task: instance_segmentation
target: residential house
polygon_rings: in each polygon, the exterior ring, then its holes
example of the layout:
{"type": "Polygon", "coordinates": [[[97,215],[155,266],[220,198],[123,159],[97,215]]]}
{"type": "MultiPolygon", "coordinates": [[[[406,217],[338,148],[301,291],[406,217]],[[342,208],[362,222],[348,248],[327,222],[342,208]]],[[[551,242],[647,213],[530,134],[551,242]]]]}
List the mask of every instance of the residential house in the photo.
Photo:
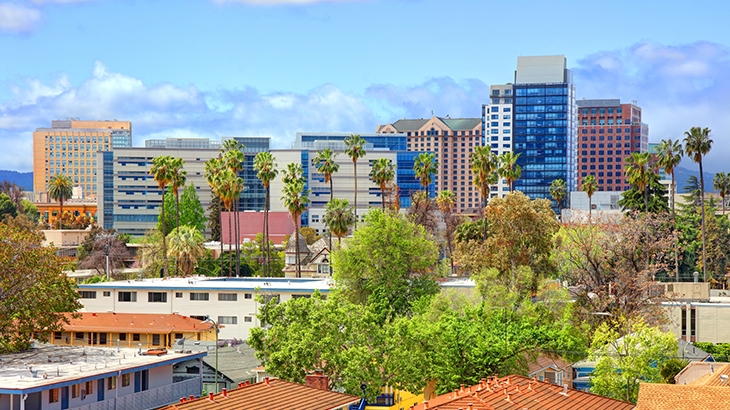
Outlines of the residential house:
{"type": "MultiPolygon", "coordinates": [[[[328,237],[324,236],[311,245],[307,245],[303,235],[299,233],[299,246],[300,268],[301,277],[312,278],[331,278],[331,273],[329,255],[328,237]]],[[[292,233],[287,243],[285,250],[285,264],[284,271],[285,277],[296,277],[296,243],[294,233],[292,233]]]]}
{"type": "Polygon", "coordinates": [[[564,384],[572,385],[572,372],[571,365],[558,356],[553,355],[542,354],[528,364],[528,377],[532,378],[536,377],[538,381],[543,381],[560,386],[564,384]]]}
{"type": "MultiPolygon", "coordinates": [[[[202,360],[202,370],[203,390],[210,392],[220,392],[224,388],[229,390],[237,387],[240,382],[257,382],[257,374],[256,369],[260,366],[260,362],[255,356],[255,351],[244,342],[233,346],[229,344],[219,346],[216,353],[215,342],[191,342],[184,344],[184,349],[199,352],[203,351],[209,353],[202,360]],[[219,385],[216,391],[216,380],[219,385]],[[216,369],[218,374],[216,379],[216,369]]],[[[176,364],[173,371],[173,377],[175,381],[185,380],[193,375],[197,376],[201,371],[199,361],[191,360],[176,364]]]]}

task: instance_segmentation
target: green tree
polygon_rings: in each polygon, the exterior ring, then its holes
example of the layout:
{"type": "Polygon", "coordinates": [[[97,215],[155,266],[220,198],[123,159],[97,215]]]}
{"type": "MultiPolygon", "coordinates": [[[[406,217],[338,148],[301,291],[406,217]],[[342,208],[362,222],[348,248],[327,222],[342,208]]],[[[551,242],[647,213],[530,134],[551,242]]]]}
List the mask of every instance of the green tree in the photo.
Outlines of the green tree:
{"type": "MultiPolygon", "coordinates": [[[[196,191],[194,184],[192,182],[185,187],[178,202],[179,213],[175,211],[175,206],[176,199],[171,186],[168,189],[165,198],[166,204],[164,216],[165,220],[164,224],[166,228],[167,235],[179,226],[191,226],[202,232],[205,228],[205,221],[204,210],[196,191]]],[[[157,230],[162,230],[161,217],[157,225],[157,230]]]]}
{"type": "Polygon", "coordinates": [[[56,248],[41,246],[42,235],[36,232],[16,228],[0,223],[0,264],[3,268],[0,278],[0,354],[30,349],[30,335],[35,333],[40,341],[47,342],[50,332],[61,330],[68,320],[63,313],[76,311],[83,306],[79,303],[74,283],[63,272],[64,264],[60,257],[56,256],[56,248]]]}
{"type": "Polygon", "coordinates": [[[8,195],[4,193],[0,193],[0,218],[4,218],[5,215],[9,215],[15,217],[17,213],[17,208],[8,195]]]}
{"type": "Polygon", "coordinates": [[[445,243],[450,265],[450,275],[455,273],[453,257],[454,245],[454,234],[457,228],[462,221],[462,218],[453,214],[453,212],[456,202],[456,196],[452,191],[444,190],[439,192],[436,198],[436,202],[441,214],[445,226],[444,237],[445,243]]]}
{"type": "Polygon", "coordinates": [[[377,306],[376,310],[381,317],[385,318],[408,312],[415,301],[422,297],[436,294],[439,289],[436,279],[435,269],[438,257],[438,248],[426,232],[424,228],[409,221],[401,216],[373,209],[366,214],[365,224],[360,230],[356,230],[346,246],[334,252],[331,256],[335,279],[345,295],[354,302],[377,306]]]}
{"type": "Polygon", "coordinates": [[[675,211],[675,198],[676,194],[675,169],[679,165],[684,154],[683,148],[681,142],[677,140],[668,139],[660,141],[657,151],[658,165],[663,168],[665,173],[671,176],[671,198],[672,214],[674,217],[675,211]]]}
{"type": "MultiPolygon", "coordinates": [[[[482,199],[482,206],[481,212],[483,212],[488,202],[491,190],[490,186],[496,184],[498,181],[499,162],[497,156],[492,152],[490,147],[486,146],[475,147],[470,157],[470,164],[472,173],[474,176],[474,183],[477,188],[482,199]]],[[[486,240],[487,234],[486,229],[483,232],[483,240],[486,240]]],[[[485,222],[482,227],[486,228],[487,224],[485,222]]]]}
{"type": "MultiPolygon", "coordinates": [[[[259,152],[254,159],[254,168],[257,172],[257,177],[261,180],[266,192],[265,199],[264,215],[263,240],[264,243],[269,243],[269,224],[268,217],[270,206],[270,184],[276,177],[278,173],[274,156],[269,152],[259,152]]],[[[270,260],[271,258],[270,247],[266,247],[265,264],[265,276],[271,276],[271,265],[270,260]]]]}
{"type": "Polygon", "coordinates": [[[720,196],[722,200],[722,214],[725,215],[725,208],[726,198],[730,192],[730,175],[725,174],[725,172],[716,173],[713,179],[713,188],[718,191],[720,196]]]}
{"type": "Polygon", "coordinates": [[[182,225],[173,230],[169,235],[170,240],[169,255],[174,257],[180,270],[186,276],[192,274],[199,259],[203,257],[208,251],[203,245],[204,239],[201,233],[194,226],[182,225]]]}
{"type": "MultiPolygon", "coordinates": [[[[231,215],[234,215],[233,210],[237,200],[243,188],[243,180],[228,168],[225,168],[217,174],[217,192],[221,199],[223,205],[229,213],[228,223],[229,227],[229,251],[231,244],[234,243],[232,236],[234,231],[232,225],[232,220],[231,215]]],[[[231,276],[233,271],[232,260],[232,254],[229,252],[229,276],[231,276]]]]}
{"type": "Polygon", "coordinates": [[[301,164],[297,163],[288,163],[287,170],[283,178],[284,185],[282,195],[282,202],[290,215],[294,224],[296,256],[296,277],[301,277],[301,263],[299,249],[299,237],[300,221],[302,213],[307,209],[309,202],[308,191],[305,187],[305,183],[301,164]]]}
{"type": "MultiPolygon", "coordinates": [[[[332,234],[337,236],[340,248],[342,244],[341,239],[349,233],[350,229],[354,226],[355,220],[353,209],[349,207],[349,201],[345,199],[336,198],[326,204],[324,219],[332,234]]],[[[330,249],[330,253],[334,250],[330,249]]]]}
{"type": "MultiPolygon", "coordinates": [[[[329,183],[330,195],[330,200],[331,202],[334,198],[333,179],[332,178],[333,174],[339,172],[339,165],[335,161],[335,157],[339,155],[329,148],[326,148],[321,151],[320,150],[314,160],[314,164],[318,171],[320,173],[324,175],[325,183],[329,183]]],[[[328,246],[331,251],[332,248],[332,236],[330,231],[328,246]]]]}
{"type": "Polygon", "coordinates": [[[301,227],[300,232],[304,238],[307,245],[311,245],[321,238],[321,237],[317,234],[315,229],[307,226],[308,227],[301,227]]]}
{"type": "Polygon", "coordinates": [[[498,160],[499,168],[498,173],[501,177],[506,179],[511,193],[514,189],[514,181],[520,179],[522,168],[516,163],[521,154],[508,151],[498,156],[498,160]]]}
{"type": "Polygon", "coordinates": [[[37,207],[30,201],[26,199],[22,199],[20,208],[30,222],[31,221],[37,223],[39,219],[39,212],[37,207]]]}
{"type": "Polygon", "coordinates": [[[61,221],[63,213],[63,206],[64,202],[72,197],[73,191],[73,183],[71,179],[61,174],[56,174],[49,180],[48,192],[49,198],[59,201],[60,210],[58,218],[59,220],[59,229],[62,229],[61,221]]]}
{"type": "Polygon", "coordinates": [[[170,156],[160,156],[153,158],[150,173],[158,184],[162,198],[162,207],[161,212],[163,223],[162,236],[162,252],[164,261],[162,267],[164,270],[164,276],[168,275],[167,267],[168,265],[167,259],[166,238],[165,234],[166,230],[164,222],[165,208],[165,204],[164,197],[167,185],[170,185],[174,176],[174,159],[170,156]]]}
{"type": "MultiPolygon", "coordinates": [[[[223,155],[223,160],[227,168],[234,173],[237,177],[243,169],[243,164],[245,157],[243,150],[245,146],[234,139],[226,139],[222,145],[223,155]]],[[[240,215],[239,203],[241,194],[244,188],[243,179],[239,178],[241,182],[235,186],[240,188],[233,201],[234,233],[236,239],[235,243],[236,255],[236,276],[240,276],[240,232],[239,213],[240,215]]]]}
{"type": "Polygon", "coordinates": [[[550,194],[557,204],[558,210],[558,215],[562,217],[562,209],[563,203],[568,193],[567,184],[563,179],[557,179],[553,180],[549,189],[550,194]]]}
{"type": "Polygon", "coordinates": [[[587,175],[583,180],[581,186],[581,190],[587,193],[589,201],[589,222],[591,221],[592,209],[592,196],[598,189],[598,185],[595,179],[595,175],[587,175]]]}
{"type": "Polygon", "coordinates": [[[669,210],[666,187],[660,182],[659,175],[655,173],[648,174],[649,183],[643,192],[634,186],[621,194],[621,198],[618,202],[618,204],[624,212],[646,212],[648,204],[648,212],[652,213],[665,212],[669,210]]]}
{"type": "Polygon", "coordinates": [[[706,249],[705,218],[704,195],[704,186],[703,162],[702,164],[703,157],[707,155],[711,149],[713,141],[710,137],[710,128],[692,127],[689,131],[685,132],[684,144],[685,144],[684,150],[687,156],[691,158],[693,162],[698,163],[700,175],[700,201],[701,217],[702,239],[702,255],[703,277],[705,281],[707,280],[706,271],[706,249]]]}
{"type": "Polygon", "coordinates": [[[644,198],[645,212],[649,213],[649,195],[648,188],[651,181],[651,175],[653,172],[651,168],[651,154],[647,152],[639,153],[640,152],[635,152],[624,159],[626,163],[624,169],[626,177],[630,184],[637,188],[644,198]]]}
{"type": "Polygon", "coordinates": [[[396,173],[396,167],[389,158],[378,158],[374,162],[369,176],[374,183],[378,184],[381,190],[382,208],[384,211],[386,208],[386,193],[388,184],[394,180],[396,173]]]}
{"type": "Polygon", "coordinates": [[[595,331],[592,341],[593,351],[590,356],[590,360],[596,360],[596,366],[591,378],[591,391],[595,394],[636,403],[640,383],[660,383],[664,381],[660,371],[665,363],[676,356],[677,348],[677,339],[671,332],[664,332],[658,327],[647,326],[643,321],[628,323],[623,319],[619,319],[618,327],[626,333],[622,336],[616,328],[604,323],[595,331]]]}
{"type": "Polygon", "coordinates": [[[425,191],[428,191],[428,186],[432,183],[433,175],[438,172],[438,163],[435,159],[435,153],[419,153],[415,160],[413,169],[415,176],[419,181],[425,191]]]}
{"type": "Polygon", "coordinates": [[[357,222],[358,218],[357,211],[357,195],[358,191],[357,184],[357,160],[365,156],[366,152],[364,148],[366,141],[358,134],[351,134],[349,137],[345,138],[344,142],[346,146],[345,154],[349,156],[353,162],[354,182],[354,203],[353,207],[355,219],[354,227],[357,229],[357,222]]]}

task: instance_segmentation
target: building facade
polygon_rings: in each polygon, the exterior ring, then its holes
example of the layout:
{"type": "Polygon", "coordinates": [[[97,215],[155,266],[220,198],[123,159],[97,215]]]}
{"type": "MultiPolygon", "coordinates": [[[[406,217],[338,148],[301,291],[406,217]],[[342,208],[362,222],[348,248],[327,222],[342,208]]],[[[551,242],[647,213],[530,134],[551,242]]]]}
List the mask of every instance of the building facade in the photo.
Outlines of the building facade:
{"type": "Polygon", "coordinates": [[[51,128],[38,128],[33,133],[33,168],[34,190],[37,194],[37,198],[48,200],[47,192],[49,180],[56,174],[62,174],[70,178],[76,186],[81,188],[84,197],[96,197],[99,177],[97,173],[98,167],[97,152],[132,146],[132,124],[128,121],[106,120],[102,121],[70,120],[53,120],[51,128]]]}
{"type": "MultiPolygon", "coordinates": [[[[506,84],[502,85],[492,85],[490,88],[490,103],[482,105],[482,133],[484,137],[484,144],[490,146],[492,152],[496,155],[502,155],[503,153],[513,151],[513,146],[512,142],[514,93],[512,84],[506,84]]],[[[502,197],[509,192],[509,186],[506,180],[500,178],[497,185],[491,187],[490,197],[502,197]]]]}
{"type": "Polygon", "coordinates": [[[377,129],[377,134],[402,134],[406,136],[407,150],[414,152],[433,152],[438,163],[438,173],[434,176],[435,190],[451,190],[456,196],[456,211],[464,213],[469,213],[480,207],[481,200],[474,185],[470,165],[470,156],[474,148],[483,144],[482,137],[482,122],[480,118],[461,118],[439,117],[435,116],[429,119],[402,119],[390,124],[380,125],[377,129]]]}
{"type": "Polygon", "coordinates": [[[222,137],[223,142],[228,139],[233,139],[243,145],[244,160],[243,169],[239,174],[245,184],[239,200],[238,207],[240,211],[263,211],[265,204],[265,189],[261,180],[257,177],[257,173],[254,167],[254,158],[260,152],[270,151],[270,137],[243,137],[235,136],[233,137],[222,137]]]}
{"type": "Polygon", "coordinates": [[[577,100],[578,116],[578,137],[576,145],[577,155],[576,186],[580,186],[582,179],[589,175],[594,175],[600,191],[624,191],[631,189],[624,171],[625,159],[635,152],[648,152],[648,125],[642,123],[642,110],[634,103],[623,103],[618,99],[577,100]]]}

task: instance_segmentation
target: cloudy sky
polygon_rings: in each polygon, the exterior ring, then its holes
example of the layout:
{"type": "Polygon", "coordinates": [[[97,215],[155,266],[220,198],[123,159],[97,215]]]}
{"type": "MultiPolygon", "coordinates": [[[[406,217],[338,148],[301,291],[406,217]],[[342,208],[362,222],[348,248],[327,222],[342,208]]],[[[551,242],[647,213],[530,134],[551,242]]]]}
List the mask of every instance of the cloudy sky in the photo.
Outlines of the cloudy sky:
{"type": "Polygon", "coordinates": [[[456,116],[479,117],[482,103],[487,102],[489,84],[512,82],[517,56],[564,54],[574,72],[578,98],[619,98],[625,101],[637,100],[650,127],[650,141],[679,137],[692,126],[711,127],[715,144],[706,161],[708,171],[730,171],[730,23],[730,6],[724,1],[593,1],[381,0],[0,0],[0,147],[0,169],[31,171],[32,130],[50,126],[51,120],[68,118],[132,120],[135,146],[150,138],[197,136],[215,138],[232,135],[271,135],[274,147],[287,147],[297,131],[374,132],[377,125],[405,117],[456,116]]]}

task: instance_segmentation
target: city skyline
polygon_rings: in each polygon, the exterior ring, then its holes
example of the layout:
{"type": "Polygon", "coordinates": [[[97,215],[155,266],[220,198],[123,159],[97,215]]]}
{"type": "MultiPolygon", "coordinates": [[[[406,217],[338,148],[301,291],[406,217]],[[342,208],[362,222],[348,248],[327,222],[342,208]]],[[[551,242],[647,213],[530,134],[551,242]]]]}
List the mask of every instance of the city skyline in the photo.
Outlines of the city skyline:
{"type": "MultiPolygon", "coordinates": [[[[287,148],[298,132],[375,132],[378,124],[392,123],[402,118],[459,117],[481,117],[481,105],[489,102],[489,85],[513,82],[517,56],[564,54],[574,73],[577,99],[611,98],[639,101],[652,143],[664,138],[679,139],[692,125],[712,128],[715,143],[705,162],[707,171],[723,171],[723,160],[730,152],[730,145],[722,141],[730,129],[730,121],[724,114],[730,107],[724,91],[730,90],[730,82],[724,74],[730,71],[730,30],[713,10],[719,1],[700,2],[690,8],[679,2],[618,2],[603,8],[568,2],[557,6],[522,0],[508,5],[453,1],[446,7],[435,1],[349,1],[263,0],[136,3],[56,0],[36,0],[28,2],[0,2],[0,44],[6,63],[0,67],[0,141],[6,149],[0,152],[0,169],[32,170],[32,131],[60,118],[115,119],[133,122],[133,146],[143,146],[146,139],[173,137],[272,136],[272,148],[287,148]]],[[[686,159],[681,166],[693,169],[697,166],[686,159]]]]}

